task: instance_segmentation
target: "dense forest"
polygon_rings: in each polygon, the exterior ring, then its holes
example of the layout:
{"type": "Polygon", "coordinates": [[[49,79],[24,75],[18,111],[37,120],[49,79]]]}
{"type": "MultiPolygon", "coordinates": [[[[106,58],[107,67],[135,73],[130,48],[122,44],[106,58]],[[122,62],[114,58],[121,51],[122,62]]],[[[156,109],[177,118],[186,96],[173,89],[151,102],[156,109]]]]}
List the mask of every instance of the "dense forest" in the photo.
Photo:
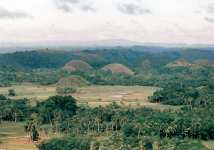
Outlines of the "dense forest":
{"type": "MultiPolygon", "coordinates": [[[[90,65],[94,68],[89,72],[84,71],[76,72],[72,72],[72,74],[76,74],[82,76],[88,80],[93,84],[117,84],[128,85],[132,84],[143,85],[151,85],[156,84],[161,81],[160,78],[166,79],[167,81],[177,77],[185,79],[185,75],[180,74],[186,74],[191,78],[200,77],[199,74],[205,76],[213,73],[214,51],[202,50],[195,49],[173,50],[170,51],[169,48],[158,48],[162,50],[156,51],[148,47],[135,47],[127,48],[117,47],[115,48],[108,48],[77,51],[58,51],[44,50],[34,51],[18,52],[0,55],[0,85],[4,86],[9,85],[14,83],[29,82],[37,83],[45,85],[56,83],[60,78],[68,76],[71,74],[61,69],[65,64],[72,60],[82,60],[90,65]],[[135,75],[129,76],[122,74],[118,75],[102,71],[101,68],[106,65],[113,63],[119,63],[125,65],[135,72],[135,75]],[[176,63],[176,61],[184,61],[192,66],[189,67],[186,66],[168,67],[169,63],[176,63]]],[[[162,82],[157,84],[163,86],[162,82]]]]}
{"type": "Polygon", "coordinates": [[[64,133],[64,138],[54,139],[43,143],[39,145],[39,148],[43,150],[56,149],[68,149],[72,148],[81,149],[90,149],[92,145],[96,150],[100,147],[107,149],[116,149],[120,148],[125,149],[140,149],[143,147],[146,149],[151,149],[155,147],[159,149],[168,149],[172,147],[175,149],[186,149],[190,148],[197,149],[203,149],[203,146],[199,140],[214,140],[214,127],[212,105],[202,108],[192,108],[188,106],[184,106],[179,110],[170,110],[160,111],[147,108],[129,109],[122,108],[115,104],[105,107],[89,108],[91,107],[78,107],[74,98],[70,96],[54,96],[43,102],[39,103],[34,107],[29,107],[26,100],[19,100],[15,101],[9,100],[1,100],[1,115],[2,121],[26,121],[25,131],[30,134],[33,140],[37,141],[39,138],[39,133],[47,133],[51,132],[58,133],[64,133]],[[98,137],[102,135],[108,137],[109,139],[100,141],[99,138],[92,138],[92,135],[98,137]]]}
{"type": "Polygon", "coordinates": [[[125,65],[132,68],[132,69],[136,70],[142,67],[142,62],[146,61],[150,62],[152,67],[156,67],[156,68],[164,66],[170,62],[180,59],[184,59],[190,62],[193,62],[197,60],[203,59],[207,60],[211,63],[214,63],[213,57],[214,55],[214,51],[205,49],[180,49],[176,48],[152,47],[117,47],[113,48],[96,48],[88,50],[77,51],[61,50],[63,51],[45,50],[40,50],[19,52],[4,54],[0,54],[0,61],[1,67],[6,67],[10,66],[14,69],[30,69],[53,68],[58,68],[62,67],[69,61],[73,59],[77,59],[82,60],[88,63],[95,68],[99,68],[104,65],[117,62],[125,65]]]}
{"type": "Polygon", "coordinates": [[[205,148],[201,141],[214,140],[214,65],[214,51],[193,49],[171,50],[162,48],[158,51],[151,50],[147,47],[133,47],[127,48],[117,47],[110,49],[103,49],[76,51],[50,51],[52,50],[18,52],[0,55],[0,85],[3,87],[28,82],[39,85],[52,85],[57,83],[60,79],[74,75],[82,78],[90,85],[95,85],[152,86],[159,87],[159,90],[149,97],[150,102],[164,104],[162,105],[177,106],[176,109],[166,109],[162,110],[144,107],[138,108],[122,107],[115,103],[105,107],[93,107],[78,105],[76,99],[69,94],[53,96],[44,101],[37,101],[35,105],[31,105],[27,99],[23,99],[13,100],[12,96],[16,91],[8,91],[11,95],[10,98],[6,95],[0,95],[0,122],[8,121],[11,122],[25,122],[25,132],[30,135],[32,141],[39,141],[41,133],[61,133],[63,136],[41,142],[36,146],[41,150],[65,150],[76,149],[80,150],[117,149],[131,150],[135,149],[158,150],[165,150],[169,149],[178,150],[203,150],[205,148]],[[86,62],[92,66],[93,70],[68,72],[62,68],[71,60],[81,60],[86,62]],[[133,75],[104,71],[99,69],[110,63],[120,63],[130,68],[134,73],[133,75]]]}

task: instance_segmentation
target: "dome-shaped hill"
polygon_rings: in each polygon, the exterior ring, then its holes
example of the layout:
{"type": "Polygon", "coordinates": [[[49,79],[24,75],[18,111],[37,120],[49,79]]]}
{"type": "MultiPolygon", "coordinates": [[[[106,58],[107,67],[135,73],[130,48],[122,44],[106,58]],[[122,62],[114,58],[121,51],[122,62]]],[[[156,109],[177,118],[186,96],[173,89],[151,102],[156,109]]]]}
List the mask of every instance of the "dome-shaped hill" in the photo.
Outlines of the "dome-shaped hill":
{"type": "Polygon", "coordinates": [[[107,71],[111,71],[113,73],[119,73],[133,75],[134,73],[132,70],[125,66],[124,65],[115,63],[116,64],[109,64],[103,67],[101,70],[107,71]]]}
{"type": "Polygon", "coordinates": [[[81,60],[73,60],[69,62],[64,66],[64,68],[63,69],[67,71],[73,72],[76,71],[88,71],[94,68],[91,67],[93,66],[91,66],[87,63],[81,60]]]}
{"type": "Polygon", "coordinates": [[[170,68],[177,67],[192,67],[193,64],[190,63],[183,59],[179,59],[181,60],[177,60],[166,65],[166,67],[170,68]]]}
{"type": "Polygon", "coordinates": [[[58,81],[57,86],[62,87],[80,87],[85,86],[89,84],[88,81],[87,81],[83,78],[82,77],[73,75],[74,76],[70,76],[68,77],[62,78],[58,81]]]}

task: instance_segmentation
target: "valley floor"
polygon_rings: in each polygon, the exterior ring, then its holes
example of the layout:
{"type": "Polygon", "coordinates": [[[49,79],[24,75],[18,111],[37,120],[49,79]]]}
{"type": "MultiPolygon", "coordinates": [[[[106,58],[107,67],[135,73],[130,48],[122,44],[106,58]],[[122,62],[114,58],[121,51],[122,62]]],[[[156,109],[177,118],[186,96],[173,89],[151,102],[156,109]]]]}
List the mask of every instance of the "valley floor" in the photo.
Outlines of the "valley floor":
{"type": "MultiPolygon", "coordinates": [[[[149,102],[148,101],[148,97],[152,95],[155,91],[159,89],[160,88],[155,87],[139,86],[87,86],[83,87],[77,88],[77,92],[75,94],[71,94],[78,100],[76,101],[80,104],[87,104],[94,107],[101,105],[101,106],[105,106],[110,104],[113,102],[115,102],[123,106],[137,107],[144,106],[151,106],[153,107],[157,104],[153,104],[149,102]]],[[[14,89],[16,93],[16,96],[12,97],[9,98],[13,99],[21,99],[25,98],[29,99],[32,103],[36,101],[42,101],[46,99],[51,96],[57,95],[56,90],[56,86],[44,86],[29,84],[24,84],[20,85],[16,85],[9,87],[0,87],[0,93],[6,95],[8,94],[8,90],[10,89],[14,89]]]]}

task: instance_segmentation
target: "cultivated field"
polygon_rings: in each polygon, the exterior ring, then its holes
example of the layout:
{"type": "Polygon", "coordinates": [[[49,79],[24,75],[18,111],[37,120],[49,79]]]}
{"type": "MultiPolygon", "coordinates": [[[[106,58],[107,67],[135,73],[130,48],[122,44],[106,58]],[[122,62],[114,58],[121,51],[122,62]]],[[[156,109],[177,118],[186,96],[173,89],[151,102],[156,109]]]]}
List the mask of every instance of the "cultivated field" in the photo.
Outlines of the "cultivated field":
{"type": "MultiPolygon", "coordinates": [[[[110,104],[113,102],[115,102],[123,106],[137,107],[144,106],[152,106],[150,107],[157,105],[148,102],[148,96],[151,96],[158,88],[154,87],[134,86],[86,86],[77,89],[77,93],[73,94],[73,95],[77,100],[79,104],[87,105],[95,107],[96,106],[100,106],[98,105],[105,106],[110,104]]],[[[42,101],[46,99],[50,96],[56,95],[56,87],[54,86],[40,86],[29,84],[25,84],[21,85],[15,85],[11,87],[1,87],[0,90],[0,94],[2,94],[7,95],[9,89],[14,89],[17,95],[13,97],[9,98],[15,99],[28,98],[31,102],[38,101],[42,101]]]]}
{"type": "Polygon", "coordinates": [[[148,96],[151,96],[158,88],[153,87],[135,86],[89,86],[87,87],[83,87],[78,89],[77,93],[73,94],[73,96],[77,99],[79,103],[83,104],[87,104],[94,107],[101,105],[104,106],[111,104],[112,102],[116,102],[116,103],[121,105],[122,106],[127,106],[136,107],[150,105],[154,105],[148,102],[148,96]]]}
{"type": "Polygon", "coordinates": [[[4,122],[0,124],[0,150],[35,150],[37,149],[35,145],[31,141],[29,137],[27,137],[27,135],[24,131],[24,123],[20,123],[4,122]]]}
{"type": "Polygon", "coordinates": [[[10,98],[14,99],[18,99],[27,98],[33,100],[44,100],[48,98],[49,96],[56,95],[56,87],[54,86],[43,86],[28,84],[23,84],[21,85],[16,85],[9,87],[1,87],[0,90],[0,94],[8,95],[7,94],[9,89],[14,89],[16,93],[16,96],[10,98]]]}
{"type": "Polygon", "coordinates": [[[36,144],[38,144],[43,141],[54,138],[61,137],[62,135],[58,133],[53,133],[48,131],[48,134],[43,131],[39,131],[40,136],[40,140],[36,143],[35,143],[31,141],[29,136],[24,130],[24,128],[25,122],[20,123],[19,121],[18,123],[12,122],[1,122],[0,125],[0,150],[37,150],[36,144]]]}

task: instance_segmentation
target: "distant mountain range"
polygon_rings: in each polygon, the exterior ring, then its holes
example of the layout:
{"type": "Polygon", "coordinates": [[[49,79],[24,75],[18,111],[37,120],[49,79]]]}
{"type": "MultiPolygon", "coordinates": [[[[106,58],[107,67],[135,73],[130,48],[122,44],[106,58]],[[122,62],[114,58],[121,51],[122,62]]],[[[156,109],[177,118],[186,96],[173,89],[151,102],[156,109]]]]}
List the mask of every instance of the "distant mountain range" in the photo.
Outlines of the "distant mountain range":
{"type": "Polygon", "coordinates": [[[118,47],[116,46],[124,47],[141,46],[158,47],[162,47],[173,48],[171,47],[178,48],[209,48],[210,50],[214,50],[214,44],[207,45],[203,44],[195,44],[175,43],[149,43],[137,42],[128,40],[120,39],[116,39],[112,40],[108,40],[90,41],[46,41],[32,42],[28,42],[16,43],[14,42],[0,43],[0,53],[29,50],[44,49],[48,48],[51,49],[61,50],[70,49],[83,49],[87,48],[106,47],[118,47]]]}

